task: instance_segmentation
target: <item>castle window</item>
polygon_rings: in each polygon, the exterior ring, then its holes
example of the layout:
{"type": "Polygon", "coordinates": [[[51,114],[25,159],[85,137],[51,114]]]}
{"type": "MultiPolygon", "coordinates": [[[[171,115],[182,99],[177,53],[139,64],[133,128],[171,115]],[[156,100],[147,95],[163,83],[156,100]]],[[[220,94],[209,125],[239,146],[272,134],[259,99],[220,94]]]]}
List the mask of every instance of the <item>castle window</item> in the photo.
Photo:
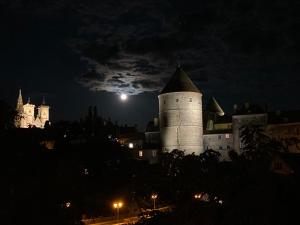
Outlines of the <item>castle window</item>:
{"type": "Polygon", "coordinates": [[[190,97],[189,102],[192,102],[192,98],[191,99],[190,97]]]}
{"type": "Polygon", "coordinates": [[[227,144],[227,149],[230,150],[230,146],[228,145],[227,144]]]}
{"type": "Polygon", "coordinates": [[[221,140],[222,138],[222,136],[220,135],[218,135],[218,139],[221,140]]]}
{"type": "Polygon", "coordinates": [[[166,104],[166,101],[164,100],[163,104],[166,104]]]}
{"type": "Polygon", "coordinates": [[[176,102],[180,101],[178,100],[180,99],[176,99],[176,102]]]}
{"type": "Polygon", "coordinates": [[[225,138],[227,139],[230,138],[230,134],[225,134],[225,138]]]}
{"type": "Polygon", "coordinates": [[[143,151],[141,149],[139,152],[139,157],[143,157],[143,151]]]}
{"type": "Polygon", "coordinates": [[[219,146],[219,150],[222,150],[223,149],[222,146],[219,146]]]}

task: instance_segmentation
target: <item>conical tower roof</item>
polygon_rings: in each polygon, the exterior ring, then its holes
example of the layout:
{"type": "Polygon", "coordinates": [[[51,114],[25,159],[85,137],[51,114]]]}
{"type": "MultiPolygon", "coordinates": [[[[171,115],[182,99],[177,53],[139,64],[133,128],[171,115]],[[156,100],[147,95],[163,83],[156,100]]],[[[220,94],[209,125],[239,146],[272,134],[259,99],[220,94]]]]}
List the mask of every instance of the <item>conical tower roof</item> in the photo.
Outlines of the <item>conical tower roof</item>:
{"type": "Polygon", "coordinates": [[[214,113],[219,116],[224,116],[225,114],[223,110],[218,103],[214,97],[212,97],[209,102],[207,106],[207,111],[210,111],[208,112],[214,113]]]}
{"type": "Polygon", "coordinates": [[[192,81],[189,77],[183,70],[179,65],[168,83],[167,84],[161,92],[160,94],[168,93],[173,92],[196,92],[201,93],[201,92],[192,81]]]}
{"type": "Polygon", "coordinates": [[[23,109],[23,100],[22,96],[21,89],[19,89],[19,93],[17,103],[16,110],[18,111],[22,111],[23,109]]]}

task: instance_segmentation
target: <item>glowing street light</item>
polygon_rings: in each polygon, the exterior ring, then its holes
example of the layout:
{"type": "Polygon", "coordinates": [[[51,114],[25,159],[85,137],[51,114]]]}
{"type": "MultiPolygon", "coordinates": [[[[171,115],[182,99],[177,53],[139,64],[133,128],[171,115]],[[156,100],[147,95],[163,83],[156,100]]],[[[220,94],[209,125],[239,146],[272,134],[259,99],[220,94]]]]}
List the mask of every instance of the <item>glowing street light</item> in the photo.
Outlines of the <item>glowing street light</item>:
{"type": "Polygon", "coordinates": [[[202,194],[195,194],[194,197],[195,199],[200,200],[202,196],[202,194]]]}
{"type": "Polygon", "coordinates": [[[119,209],[122,208],[123,204],[122,202],[114,202],[113,204],[113,208],[116,209],[117,213],[117,221],[119,221],[119,209]]]}
{"type": "Polygon", "coordinates": [[[156,207],[156,204],[155,206],[156,200],[158,196],[157,194],[153,194],[152,193],[151,198],[153,201],[153,207],[154,211],[156,207]]]}

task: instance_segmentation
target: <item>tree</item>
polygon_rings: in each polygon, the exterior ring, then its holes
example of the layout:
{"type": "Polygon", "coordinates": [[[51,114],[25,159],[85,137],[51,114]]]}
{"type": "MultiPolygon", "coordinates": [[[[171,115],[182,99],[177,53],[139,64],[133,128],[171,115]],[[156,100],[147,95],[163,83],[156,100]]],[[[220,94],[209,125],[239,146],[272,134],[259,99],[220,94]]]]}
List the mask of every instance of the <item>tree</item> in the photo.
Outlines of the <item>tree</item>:
{"type": "Polygon", "coordinates": [[[266,135],[263,131],[263,127],[260,125],[246,125],[248,126],[243,126],[241,129],[241,138],[243,146],[243,151],[242,155],[247,159],[252,160],[270,160],[271,156],[272,156],[273,152],[284,151],[284,146],[278,141],[266,135]]]}

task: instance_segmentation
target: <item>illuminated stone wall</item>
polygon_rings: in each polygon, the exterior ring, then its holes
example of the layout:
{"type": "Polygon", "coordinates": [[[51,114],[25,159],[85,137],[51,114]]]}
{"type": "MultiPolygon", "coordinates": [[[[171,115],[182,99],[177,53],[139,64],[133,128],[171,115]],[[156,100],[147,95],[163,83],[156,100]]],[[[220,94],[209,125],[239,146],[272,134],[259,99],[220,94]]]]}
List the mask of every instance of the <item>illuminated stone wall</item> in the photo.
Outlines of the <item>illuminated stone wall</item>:
{"type": "Polygon", "coordinates": [[[233,138],[232,133],[228,132],[229,133],[218,133],[206,134],[203,136],[203,140],[204,150],[212,150],[216,151],[220,153],[220,160],[229,160],[228,152],[233,149],[233,138]]]}
{"type": "Polygon", "coordinates": [[[197,92],[172,92],[168,93],[165,93],[158,96],[159,100],[159,117],[162,147],[163,151],[169,152],[175,149],[185,150],[185,154],[190,154],[194,152],[195,154],[199,154],[203,152],[203,132],[202,109],[202,94],[197,92]]]}
{"type": "Polygon", "coordinates": [[[23,121],[21,122],[22,126],[20,127],[24,128],[27,128],[33,125],[35,118],[34,111],[35,113],[35,105],[27,103],[23,107],[23,115],[22,119],[23,121]]]}
{"type": "Polygon", "coordinates": [[[50,107],[45,105],[41,105],[38,109],[38,116],[41,122],[42,126],[43,129],[47,120],[48,122],[49,120],[49,109],[50,107]]]}

